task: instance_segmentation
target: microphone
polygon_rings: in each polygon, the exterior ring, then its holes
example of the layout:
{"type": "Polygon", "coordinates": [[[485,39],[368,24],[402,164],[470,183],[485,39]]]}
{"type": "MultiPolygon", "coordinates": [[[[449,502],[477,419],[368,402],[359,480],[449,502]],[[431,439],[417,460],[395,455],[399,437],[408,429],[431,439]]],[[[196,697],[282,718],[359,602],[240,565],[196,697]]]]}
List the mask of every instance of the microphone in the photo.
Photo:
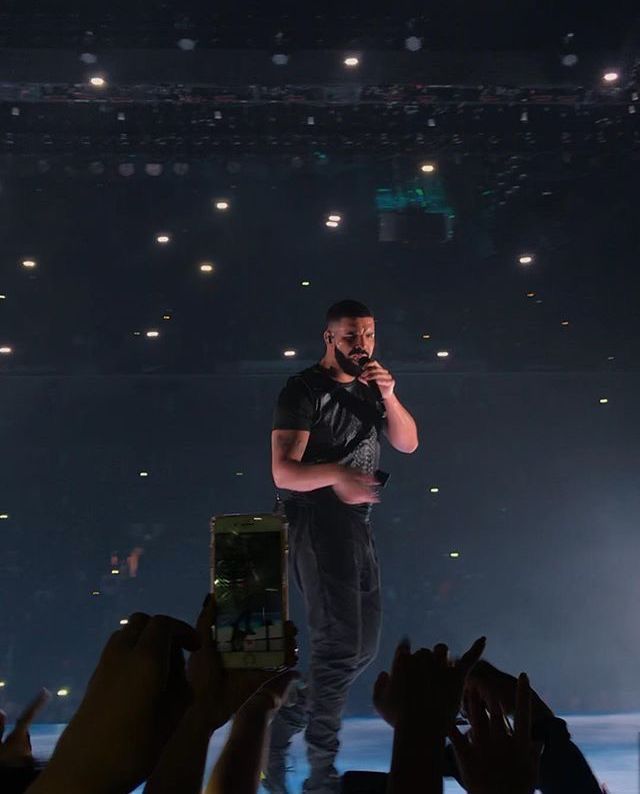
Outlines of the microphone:
{"type": "MultiPolygon", "coordinates": [[[[382,401],[382,396],[378,384],[374,381],[367,381],[367,385],[372,391],[377,400],[382,401]]],[[[358,365],[361,370],[364,370],[365,365],[369,363],[371,359],[368,355],[362,355],[358,360],[358,365]]]]}

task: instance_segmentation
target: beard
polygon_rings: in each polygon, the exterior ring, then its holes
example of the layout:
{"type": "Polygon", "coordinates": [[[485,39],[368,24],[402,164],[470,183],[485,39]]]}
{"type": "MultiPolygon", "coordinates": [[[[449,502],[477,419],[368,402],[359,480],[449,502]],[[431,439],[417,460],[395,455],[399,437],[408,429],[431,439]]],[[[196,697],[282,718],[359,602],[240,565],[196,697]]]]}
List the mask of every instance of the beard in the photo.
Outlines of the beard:
{"type": "MultiPolygon", "coordinates": [[[[335,350],[335,355],[336,361],[340,367],[345,373],[354,377],[359,377],[362,373],[362,369],[355,360],[346,356],[336,347],[335,350]]],[[[360,355],[362,356],[366,355],[363,351],[360,355]]]]}

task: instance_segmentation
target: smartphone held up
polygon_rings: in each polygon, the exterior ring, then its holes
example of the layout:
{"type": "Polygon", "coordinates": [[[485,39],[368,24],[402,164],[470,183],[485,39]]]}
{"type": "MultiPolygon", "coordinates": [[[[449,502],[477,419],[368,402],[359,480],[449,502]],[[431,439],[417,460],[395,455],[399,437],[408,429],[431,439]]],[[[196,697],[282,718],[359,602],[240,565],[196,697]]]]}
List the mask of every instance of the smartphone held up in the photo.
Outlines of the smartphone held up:
{"type": "Polygon", "coordinates": [[[285,622],[288,618],[287,535],[286,519],[280,515],[266,514],[235,514],[214,516],[211,520],[210,555],[211,590],[216,597],[216,619],[214,629],[214,637],[226,668],[278,670],[286,664],[285,622]]]}

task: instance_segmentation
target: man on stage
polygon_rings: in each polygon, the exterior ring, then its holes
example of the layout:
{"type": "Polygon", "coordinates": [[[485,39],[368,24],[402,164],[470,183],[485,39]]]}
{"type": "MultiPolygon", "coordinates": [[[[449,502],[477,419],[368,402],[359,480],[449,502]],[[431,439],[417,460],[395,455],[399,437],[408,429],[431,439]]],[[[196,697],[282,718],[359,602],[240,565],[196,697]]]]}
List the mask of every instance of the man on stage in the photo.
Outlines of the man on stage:
{"type": "Polygon", "coordinates": [[[327,313],[324,335],[326,353],[319,363],[290,378],[280,394],[274,416],[272,439],[272,473],[289,522],[290,563],[293,575],[302,594],[308,622],[311,654],[308,687],[298,690],[297,702],[280,710],[273,723],[265,787],[273,794],[285,794],[286,753],[293,734],[305,728],[310,774],[302,789],[308,794],[330,794],[339,791],[339,778],[334,765],[339,746],[338,733],[350,686],[377,654],[381,618],[379,570],[370,521],[372,503],[379,502],[379,463],[381,430],[395,449],[410,454],[419,447],[416,423],[395,394],[395,381],[391,374],[372,358],[375,344],[375,324],[373,314],[361,303],[347,299],[332,306],[327,313]]]}

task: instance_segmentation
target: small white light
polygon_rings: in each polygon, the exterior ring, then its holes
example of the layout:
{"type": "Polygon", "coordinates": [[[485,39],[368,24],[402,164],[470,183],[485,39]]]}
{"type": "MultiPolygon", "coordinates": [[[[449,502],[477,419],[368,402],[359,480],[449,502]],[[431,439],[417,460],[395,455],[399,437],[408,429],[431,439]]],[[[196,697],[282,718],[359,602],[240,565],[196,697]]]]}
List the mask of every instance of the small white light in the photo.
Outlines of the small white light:
{"type": "Polygon", "coordinates": [[[139,471],[139,476],[142,477],[148,477],[149,475],[150,474],[146,471],[141,471],[140,473],[139,471]]]}
{"type": "Polygon", "coordinates": [[[196,45],[196,41],[192,39],[188,38],[182,38],[177,42],[177,46],[184,51],[192,51],[196,45]]]}
{"type": "Polygon", "coordinates": [[[240,471],[234,473],[236,474],[234,475],[239,476],[243,476],[244,474],[244,472],[240,471]]]}
{"type": "Polygon", "coordinates": [[[562,56],[562,63],[564,66],[571,67],[575,66],[578,62],[578,56],[574,53],[570,53],[562,56]]]}
{"type": "Polygon", "coordinates": [[[415,36],[410,36],[405,39],[405,48],[411,52],[415,52],[420,50],[422,46],[422,38],[415,36]]]}
{"type": "Polygon", "coordinates": [[[6,295],[4,294],[0,294],[0,300],[4,300],[6,299],[6,295]]]}
{"type": "Polygon", "coordinates": [[[32,269],[36,267],[36,263],[34,260],[26,259],[22,261],[22,263],[23,267],[27,268],[32,269]]]}
{"type": "Polygon", "coordinates": [[[100,595],[100,591],[92,591],[91,595],[94,596],[98,596],[100,595]]]}
{"type": "Polygon", "coordinates": [[[65,697],[69,695],[69,690],[66,688],[61,688],[56,693],[58,697],[65,697]]]}
{"type": "Polygon", "coordinates": [[[20,108],[16,106],[13,106],[11,110],[11,115],[15,117],[19,117],[20,115],[20,108]]]}
{"type": "Polygon", "coordinates": [[[620,75],[617,71],[612,70],[606,72],[603,76],[603,80],[608,83],[612,83],[618,80],[620,75]]]}
{"type": "Polygon", "coordinates": [[[561,322],[561,325],[567,327],[565,326],[569,326],[569,321],[565,320],[561,322]]]}
{"type": "Polygon", "coordinates": [[[119,569],[114,568],[114,569],[111,570],[111,574],[114,575],[119,575],[120,572],[119,569]]]}
{"type": "Polygon", "coordinates": [[[162,234],[164,235],[159,235],[156,237],[156,241],[161,244],[165,244],[169,243],[170,239],[170,235],[162,234]]]}
{"type": "Polygon", "coordinates": [[[275,65],[282,66],[286,65],[289,60],[289,56],[284,53],[275,53],[272,57],[272,61],[275,65]]]}
{"type": "Polygon", "coordinates": [[[0,520],[8,520],[9,518],[9,514],[3,513],[1,514],[0,515],[0,520]]]}
{"type": "Polygon", "coordinates": [[[286,357],[295,357],[296,355],[296,351],[294,350],[285,350],[283,354],[286,357]]]}
{"type": "Polygon", "coordinates": [[[424,173],[433,173],[435,170],[435,166],[431,163],[426,163],[422,165],[421,166],[421,171],[424,173]]]}
{"type": "Polygon", "coordinates": [[[428,340],[431,338],[430,334],[423,334],[422,337],[423,339],[428,340]]]}
{"type": "Polygon", "coordinates": [[[344,59],[344,64],[349,67],[354,67],[358,65],[359,64],[359,60],[356,56],[351,56],[344,59]]]}
{"type": "Polygon", "coordinates": [[[518,260],[520,264],[527,265],[532,263],[533,261],[533,256],[528,254],[520,255],[518,260]]]}
{"type": "Polygon", "coordinates": [[[608,398],[600,398],[599,402],[601,403],[599,404],[608,404],[608,398]]]}
{"type": "Polygon", "coordinates": [[[430,493],[439,493],[439,488],[437,487],[431,487],[430,489],[430,493]]]}
{"type": "Polygon", "coordinates": [[[338,214],[332,214],[328,216],[328,220],[331,221],[339,223],[341,220],[341,216],[338,214]]]}
{"type": "Polygon", "coordinates": [[[301,284],[301,286],[306,287],[310,286],[310,282],[308,281],[302,281],[301,284]]]}
{"type": "Polygon", "coordinates": [[[159,337],[159,331],[155,330],[150,330],[146,332],[146,336],[149,338],[155,338],[159,337]]]}
{"type": "Polygon", "coordinates": [[[205,262],[200,265],[200,271],[202,272],[209,273],[213,272],[214,268],[213,264],[209,262],[205,262]]]}
{"type": "Polygon", "coordinates": [[[6,682],[4,681],[0,681],[0,688],[4,688],[6,686],[6,682]]]}
{"type": "Polygon", "coordinates": [[[119,622],[120,625],[128,625],[129,622],[128,619],[124,618],[125,619],[121,619],[119,622]]]}
{"type": "Polygon", "coordinates": [[[90,78],[90,82],[92,86],[97,87],[103,87],[107,84],[104,78],[99,76],[95,76],[90,78]]]}
{"type": "Polygon", "coordinates": [[[327,220],[325,225],[330,228],[336,228],[340,225],[339,224],[337,221],[327,220]]]}
{"type": "Polygon", "coordinates": [[[520,121],[524,123],[528,122],[528,113],[525,109],[523,112],[522,110],[520,117],[520,121]]]}
{"type": "Polygon", "coordinates": [[[223,211],[229,209],[229,202],[225,200],[221,200],[216,202],[215,206],[217,210],[219,210],[223,211]]]}
{"type": "Polygon", "coordinates": [[[13,349],[11,347],[7,346],[2,346],[4,347],[0,347],[0,354],[4,355],[8,355],[12,353],[13,349]]]}
{"type": "Polygon", "coordinates": [[[315,120],[314,116],[308,116],[307,119],[307,124],[308,126],[312,126],[315,125],[315,120]]]}
{"type": "Polygon", "coordinates": [[[452,551],[449,553],[449,557],[452,558],[458,558],[460,557],[460,553],[457,551],[452,551]]]}
{"type": "Polygon", "coordinates": [[[437,353],[437,357],[441,358],[445,358],[449,357],[449,352],[447,351],[438,351],[437,353]]]}
{"type": "Polygon", "coordinates": [[[261,521],[262,519],[262,517],[258,516],[254,516],[254,520],[257,521],[261,521]]]}

